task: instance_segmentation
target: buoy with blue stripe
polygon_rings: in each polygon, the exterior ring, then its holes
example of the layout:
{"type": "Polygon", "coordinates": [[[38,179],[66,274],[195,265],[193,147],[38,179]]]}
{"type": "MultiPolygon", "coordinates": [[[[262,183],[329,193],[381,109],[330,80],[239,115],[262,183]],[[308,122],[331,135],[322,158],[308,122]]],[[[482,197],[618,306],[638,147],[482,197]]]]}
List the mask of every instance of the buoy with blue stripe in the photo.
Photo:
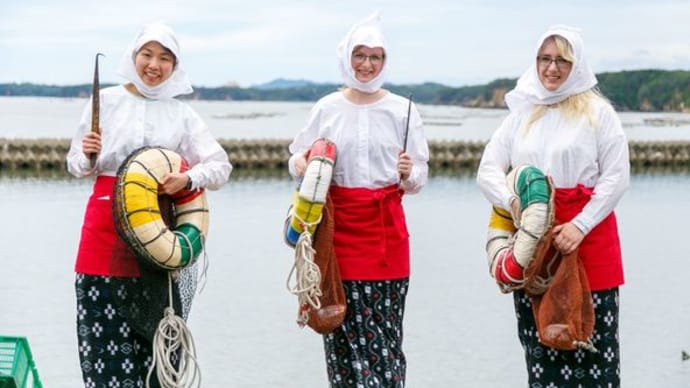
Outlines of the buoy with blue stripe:
{"type": "Polygon", "coordinates": [[[315,310],[321,309],[320,299],[322,295],[321,284],[321,272],[315,261],[315,253],[312,236],[321,220],[333,174],[336,158],[336,145],[327,139],[320,138],[315,141],[306,156],[307,164],[304,174],[298,188],[294,193],[288,217],[285,223],[284,234],[285,240],[288,245],[295,248],[295,257],[294,264],[288,276],[286,285],[289,291],[298,297],[298,325],[303,328],[309,320],[309,305],[315,310]]]}
{"type": "Polygon", "coordinates": [[[313,234],[320,220],[328,191],[331,183],[336,157],[336,145],[329,140],[321,138],[314,142],[307,155],[307,164],[304,174],[297,190],[293,193],[292,204],[285,230],[285,239],[287,244],[293,247],[297,244],[300,235],[306,231],[313,234]]]}

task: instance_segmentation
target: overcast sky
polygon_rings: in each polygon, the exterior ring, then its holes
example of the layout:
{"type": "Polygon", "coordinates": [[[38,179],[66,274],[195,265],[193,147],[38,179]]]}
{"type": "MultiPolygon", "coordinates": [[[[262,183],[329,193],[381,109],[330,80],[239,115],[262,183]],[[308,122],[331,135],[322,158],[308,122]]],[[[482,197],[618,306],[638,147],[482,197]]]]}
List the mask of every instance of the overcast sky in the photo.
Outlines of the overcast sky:
{"type": "Polygon", "coordinates": [[[92,77],[94,55],[99,51],[107,55],[101,59],[101,82],[122,82],[115,69],[123,52],[143,23],[159,20],[167,22],[176,30],[182,49],[182,62],[194,85],[211,87],[235,83],[246,86],[268,82],[277,78],[306,79],[318,82],[340,82],[335,57],[335,46],[354,23],[376,9],[381,12],[385,37],[388,41],[389,82],[401,84],[431,81],[453,86],[480,84],[502,77],[518,77],[533,59],[536,40],[551,24],[569,24],[582,28],[588,61],[596,72],[655,68],[690,70],[690,2],[686,0],[549,0],[425,0],[336,1],[318,0],[205,0],[183,2],[150,0],[87,1],[80,0],[0,0],[0,83],[27,82],[66,85],[89,83],[92,77]]]}

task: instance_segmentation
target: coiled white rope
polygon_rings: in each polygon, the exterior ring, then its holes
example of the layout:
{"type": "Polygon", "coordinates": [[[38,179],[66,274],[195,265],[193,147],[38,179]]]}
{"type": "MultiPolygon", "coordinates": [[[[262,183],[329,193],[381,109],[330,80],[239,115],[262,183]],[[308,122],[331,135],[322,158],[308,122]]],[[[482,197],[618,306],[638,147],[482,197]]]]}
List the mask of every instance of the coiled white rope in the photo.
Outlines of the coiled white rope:
{"type": "Polygon", "coordinates": [[[175,314],[173,307],[172,284],[172,273],[168,273],[170,307],[165,308],[164,317],[160,322],[153,338],[153,355],[152,362],[147,375],[146,387],[150,388],[150,379],[155,368],[161,388],[176,388],[201,387],[201,372],[196,357],[195,345],[191,334],[184,320],[175,314]],[[176,368],[174,363],[175,359],[179,360],[176,368]]]}
{"type": "Polygon", "coordinates": [[[316,252],[312,246],[312,236],[307,229],[313,225],[317,225],[321,220],[322,216],[312,224],[306,223],[302,220],[293,212],[293,216],[303,225],[303,230],[295,246],[295,261],[291,269],[287,279],[286,284],[288,291],[298,297],[299,310],[297,323],[302,327],[307,324],[309,317],[309,306],[318,309],[321,307],[320,297],[322,296],[322,292],[320,288],[321,278],[321,273],[319,268],[315,261],[315,254],[316,252]],[[294,285],[290,285],[294,273],[295,281],[294,285]]]}

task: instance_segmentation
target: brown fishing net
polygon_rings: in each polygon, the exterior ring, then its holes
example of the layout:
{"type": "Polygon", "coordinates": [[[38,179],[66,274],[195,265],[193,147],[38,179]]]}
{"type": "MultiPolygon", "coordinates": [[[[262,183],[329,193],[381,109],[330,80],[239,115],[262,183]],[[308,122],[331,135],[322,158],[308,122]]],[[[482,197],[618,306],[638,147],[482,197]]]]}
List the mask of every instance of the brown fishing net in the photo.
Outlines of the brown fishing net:
{"type": "Polygon", "coordinates": [[[534,259],[525,270],[525,292],[531,297],[532,307],[540,342],[547,346],[563,350],[572,350],[580,348],[596,351],[591,341],[594,327],[594,311],[591,293],[587,277],[580,259],[577,250],[563,257],[552,245],[552,229],[550,229],[539,244],[534,259]]]}
{"type": "Polygon", "coordinates": [[[331,332],[341,325],[344,319],[346,311],[346,302],[337,260],[333,245],[334,223],[333,204],[328,196],[323,210],[322,219],[318,226],[314,236],[313,246],[315,250],[315,261],[321,273],[321,281],[320,286],[322,293],[321,300],[321,308],[317,309],[309,306],[309,318],[306,324],[319,334],[326,334],[331,332]]]}

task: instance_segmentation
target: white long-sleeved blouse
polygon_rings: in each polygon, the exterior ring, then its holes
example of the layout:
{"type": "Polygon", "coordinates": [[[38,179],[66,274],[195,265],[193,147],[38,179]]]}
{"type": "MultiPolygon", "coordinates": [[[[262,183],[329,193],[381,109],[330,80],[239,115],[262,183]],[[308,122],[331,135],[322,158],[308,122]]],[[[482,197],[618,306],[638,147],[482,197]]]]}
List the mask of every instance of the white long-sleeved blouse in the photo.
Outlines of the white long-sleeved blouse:
{"type": "Polygon", "coordinates": [[[175,99],[155,100],[134,96],[121,85],[103,89],[100,94],[100,112],[99,119],[102,139],[101,150],[95,168],[91,168],[89,160],[82,151],[82,140],[85,134],[91,130],[91,101],[84,109],[76,134],[72,140],[70,149],[67,156],[67,166],[70,173],[78,177],[82,177],[96,174],[101,175],[115,176],[119,167],[134,150],[144,146],[159,146],[178,152],[192,167],[188,172],[193,188],[201,188],[218,189],[228,180],[232,167],[228,159],[227,154],[215,139],[203,121],[189,105],[175,99]]]}
{"type": "MultiPolygon", "coordinates": [[[[409,100],[389,92],[380,100],[371,104],[359,105],[351,102],[339,91],[323,97],[313,107],[306,125],[296,136],[288,148],[292,155],[289,161],[289,169],[292,176],[296,176],[294,164],[295,159],[309,149],[314,141],[319,138],[326,138],[334,142],[337,148],[337,158],[333,175],[334,184],[343,187],[359,187],[375,189],[399,183],[400,179],[397,170],[398,155],[404,147],[408,107],[409,100]]],[[[412,103],[406,152],[410,155],[413,165],[410,177],[399,184],[406,193],[417,193],[427,182],[429,150],[423,131],[422,120],[414,104],[412,103]]]]}
{"type": "Polygon", "coordinates": [[[629,185],[630,170],[628,144],[619,119],[612,107],[603,100],[593,99],[591,105],[594,121],[592,126],[587,116],[572,120],[564,117],[558,108],[548,108],[546,114],[531,125],[527,132],[522,128],[530,113],[511,112],[493,135],[486,147],[479,166],[477,180],[482,192],[492,204],[510,210],[511,195],[506,184],[506,173],[512,168],[527,164],[535,166],[551,177],[556,188],[572,188],[580,184],[594,189],[594,193],[585,208],[571,221],[586,235],[613,210],[629,185]]]}

